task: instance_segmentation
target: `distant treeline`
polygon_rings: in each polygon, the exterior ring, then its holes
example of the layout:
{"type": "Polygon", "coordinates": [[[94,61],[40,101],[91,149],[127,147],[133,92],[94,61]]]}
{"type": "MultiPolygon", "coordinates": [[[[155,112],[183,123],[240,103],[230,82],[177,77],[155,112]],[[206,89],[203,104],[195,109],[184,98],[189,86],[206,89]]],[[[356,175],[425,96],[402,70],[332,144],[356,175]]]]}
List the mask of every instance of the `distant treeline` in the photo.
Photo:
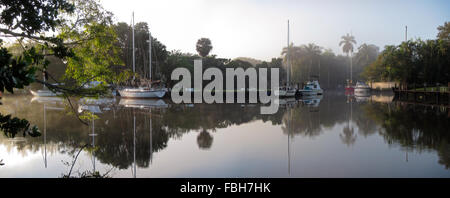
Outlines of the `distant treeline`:
{"type": "MultiPolygon", "coordinates": [[[[449,80],[449,67],[450,63],[449,52],[449,22],[439,28],[438,39],[425,41],[419,40],[410,40],[397,46],[389,45],[380,53],[380,48],[372,44],[361,44],[354,54],[350,52],[346,55],[336,55],[333,51],[311,43],[306,45],[297,45],[291,44],[289,48],[291,68],[291,83],[300,84],[313,78],[318,80],[323,88],[330,89],[341,87],[350,79],[350,57],[352,63],[353,81],[369,81],[373,82],[386,81],[395,81],[405,83],[437,83],[446,84],[449,80]]],[[[287,47],[283,48],[279,57],[274,58],[270,61],[262,61],[251,58],[241,57],[233,59],[219,58],[215,55],[210,55],[203,57],[197,54],[185,53],[178,50],[167,51],[166,46],[152,36],[152,80],[161,80],[168,87],[173,86],[176,82],[170,80],[171,72],[178,67],[184,67],[193,73],[194,60],[203,58],[203,70],[212,67],[217,67],[225,73],[225,68],[280,68],[280,85],[286,84],[287,76],[287,47]]],[[[111,65],[111,69],[118,73],[124,70],[131,71],[132,67],[132,29],[129,24],[121,22],[113,25],[117,37],[113,44],[119,49],[118,55],[121,61],[121,65],[111,65]]],[[[149,75],[149,29],[146,21],[135,24],[136,72],[138,77],[146,79],[149,75]]],[[[66,68],[65,64],[55,58],[50,58],[51,65],[47,68],[55,77],[60,78],[64,75],[66,68]]],[[[9,50],[13,52],[21,50],[18,44],[10,46],[9,50]]]]}

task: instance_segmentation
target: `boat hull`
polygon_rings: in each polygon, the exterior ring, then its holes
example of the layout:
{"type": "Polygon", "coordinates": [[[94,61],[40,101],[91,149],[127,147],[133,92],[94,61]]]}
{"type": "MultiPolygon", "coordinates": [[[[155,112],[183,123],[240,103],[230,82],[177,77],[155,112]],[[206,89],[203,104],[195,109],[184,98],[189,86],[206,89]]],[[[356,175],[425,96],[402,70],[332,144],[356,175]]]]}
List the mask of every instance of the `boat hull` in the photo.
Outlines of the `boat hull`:
{"type": "Polygon", "coordinates": [[[126,98],[163,98],[165,95],[167,91],[168,90],[120,90],[118,91],[121,97],[126,98]]]}
{"type": "Polygon", "coordinates": [[[275,94],[279,96],[277,97],[295,97],[296,91],[294,90],[287,90],[289,91],[283,90],[279,90],[277,94],[277,91],[275,94]]]}
{"type": "Polygon", "coordinates": [[[354,95],[359,96],[366,96],[370,95],[370,88],[355,88],[354,91],[354,95]]]}
{"type": "Polygon", "coordinates": [[[55,97],[60,95],[63,94],[58,92],[56,93],[55,93],[49,90],[42,90],[34,91],[30,90],[30,91],[33,96],[42,97],[55,97]]]}
{"type": "Polygon", "coordinates": [[[119,103],[119,105],[125,106],[126,107],[139,108],[152,107],[167,108],[168,106],[168,105],[164,100],[160,99],[121,99],[119,103]]]}
{"type": "Polygon", "coordinates": [[[323,94],[323,90],[299,90],[300,94],[303,96],[308,96],[321,95],[323,94]]]}

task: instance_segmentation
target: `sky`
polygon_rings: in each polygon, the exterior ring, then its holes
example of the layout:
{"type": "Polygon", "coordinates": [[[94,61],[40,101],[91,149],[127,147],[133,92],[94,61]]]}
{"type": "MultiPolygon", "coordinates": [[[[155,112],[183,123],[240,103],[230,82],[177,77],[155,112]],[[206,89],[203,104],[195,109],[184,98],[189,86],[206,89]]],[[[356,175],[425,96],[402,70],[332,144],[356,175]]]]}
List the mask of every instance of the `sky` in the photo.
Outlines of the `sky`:
{"type": "Polygon", "coordinates": [[[135,22],[145,22],[149,23],[152,35],[167,46],[167,50],[180,50],[184,52],[196,53],[195,46],[198,39],[204,37],[211,39],[213,47],[211,53],[223,58],[249,57],[264,60],[269,60],[280,55],[282,48],[287,45],[287,20],[290,20],[290,40],[296,45],[313,43],[332,50],[337,54],[343,54],[339,44],[342,35],[349,33],[354,34],[358,46],[363,43],[374,44],[383,49],[385,45],[399,44],[405,40],[405,26],[408,26],[408,38],[435,39],[437,34],[437,27],[446,21],[450,21],[450,1],[446,0],[316,0],[181,0],[100,0],[104,8],[114,13],[116,21],[131,22],[132,11],[135,13],[135,22]]]}

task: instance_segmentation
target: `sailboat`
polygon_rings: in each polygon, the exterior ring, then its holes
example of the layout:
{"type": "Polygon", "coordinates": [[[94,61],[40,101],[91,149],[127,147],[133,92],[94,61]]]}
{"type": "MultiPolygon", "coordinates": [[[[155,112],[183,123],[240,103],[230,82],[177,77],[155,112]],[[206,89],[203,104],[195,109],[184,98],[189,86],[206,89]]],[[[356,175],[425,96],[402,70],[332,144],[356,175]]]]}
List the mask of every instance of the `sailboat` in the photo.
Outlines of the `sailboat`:
{"type": "MultiPolygon", "coordinates": [[[[119,90],[118,91],[121,97],[128,98],[163,98],[166,93],[168,92],[168,88],[152,88],[150,84],[149,87],[127,88],[119,90]]],[[[133,72],[135,72],[135,51],[134,30],[134,14],[133,12],[132,29],[132,45],[133,51],[132,49],[133,59],[133,72]]],[[[149,29],[149,60],[149,75],[150,83],[152,79],[151,72],[152,65],[151,56],[151,50],[152,42],[151,44],[152,39],[151,34],[149,29]]]]}
{"type": "Polygon", "coordinates": [[[280,87],[280,90],[279,88],[278,93],[274,93],[280,97],[295,97],[295,95],[297,91],[295,88],[290,86],[290,54],[289,31],[289,19],[288,21],[288,25],[287,44],[288,44],[287,47],[287,82],[285,87],[280,87]]]}
{"type": "MultiPolygon", "coordinates": [[[[54,92],[50,90],[44,85],[43,84],[43,89],[41,89],[36,91],[30,90],[30,91],[33,96],[42,97],[55,97],[63,94],[60,92],[54,92]]],[[[46,82],[46,78],[44,74],[43,79],[43,81],[46,82]]],[[[52,84],[55,85],[60,85],[58,84],[52,84]]]]}
{"type": "MultiPolygon", "coordinates": [[[[43,84],[43,89],[41,89],[37,91],[30,90],[30,91],[33,96],[44,97],[53,97],[58,96],[63,94],[60,92],[54,92],[50,90],[44,85],[43,84]]],[[[44,68],[43,77],[43,81],[45,84],[47,77],[45,71],[46,71],[44,68]]],[[[60,85],[58,84],[52,84],[55,85],[60,85]]],[[[45,50],[44,53],[45,55],[45,50]]]]}

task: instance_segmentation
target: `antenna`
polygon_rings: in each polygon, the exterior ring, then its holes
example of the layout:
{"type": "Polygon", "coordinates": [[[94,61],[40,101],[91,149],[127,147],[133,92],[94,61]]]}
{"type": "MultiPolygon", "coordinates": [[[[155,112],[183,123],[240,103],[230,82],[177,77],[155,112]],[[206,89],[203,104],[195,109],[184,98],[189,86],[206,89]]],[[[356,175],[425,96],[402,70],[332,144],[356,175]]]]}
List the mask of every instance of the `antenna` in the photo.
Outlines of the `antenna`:
{"type": "Polygon", "coordinates": [[[405,42],[408,41],[408,37],[407,36],[408,32],[408,28],[409,27],[405,26],[405,42]]]}

